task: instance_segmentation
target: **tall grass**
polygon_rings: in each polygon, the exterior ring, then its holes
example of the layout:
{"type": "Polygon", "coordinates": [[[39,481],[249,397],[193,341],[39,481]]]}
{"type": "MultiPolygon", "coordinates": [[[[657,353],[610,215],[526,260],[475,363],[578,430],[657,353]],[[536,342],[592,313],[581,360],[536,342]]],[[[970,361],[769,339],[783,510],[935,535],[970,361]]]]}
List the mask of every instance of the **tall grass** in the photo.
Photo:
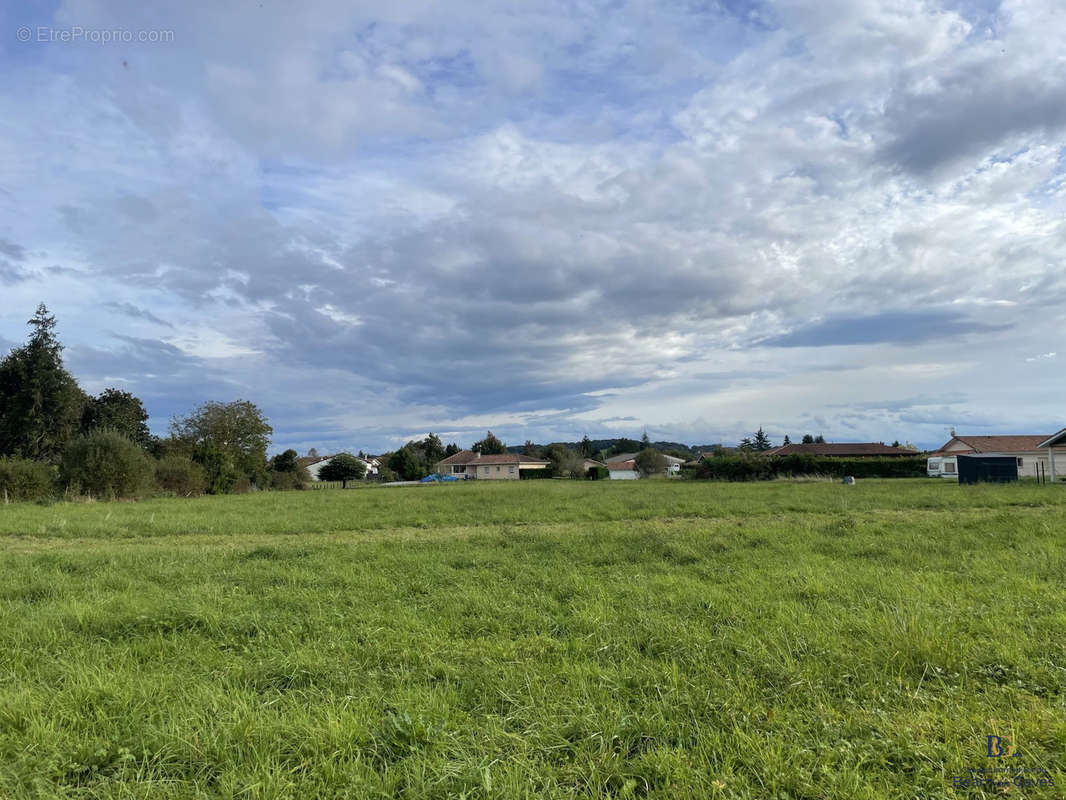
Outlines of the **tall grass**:
{"type": "Polygon", "coordinates": [[[117,504],[9,505],[0,515],[0,797],[488,797],[948,798],[1005,796],[997,790],[953,790],[950,778],[987,765],[985,735],[1014,735],[1025,768],[1048,768],[1056,786],[1012,791],[1011,797],[1062,797],[1066,748],[1066,494],[1060,487],[980,486],[900,481],[841,485],[542,482],[274,494],[117,504]]]}

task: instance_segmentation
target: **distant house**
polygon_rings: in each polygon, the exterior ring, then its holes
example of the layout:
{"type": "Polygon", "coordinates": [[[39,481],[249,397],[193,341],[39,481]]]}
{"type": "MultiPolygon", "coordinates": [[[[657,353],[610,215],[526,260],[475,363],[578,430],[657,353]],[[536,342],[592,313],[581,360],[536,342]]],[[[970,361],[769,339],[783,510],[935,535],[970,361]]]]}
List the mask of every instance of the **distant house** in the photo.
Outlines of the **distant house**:
{"type": "Polygon", "coordinates": [[[495,480],[519,480],[524,472],[547,469],[552,462],[518,454],[510,453],[495,455],[486,455],[470,450],[463,450],[438,462],[435,469],[438,474],[451,475],[461,478],[495,480]]]}
{"type": "MultiPolygon", "coordinates": [[[[639,472],[635,463],[638,453],[624,453],[609,457],[606,464],[612,480],[633,480],[639,478],[639,472]]],[[[680,472],[681,466],[685,463],[684,459],[662,454],[667,463],[665,474],[669,476],[677,476],[680,472]]]]}
{"type": "MultiPolygon", "coordinates": [[[[311,457],[302,457],[297,460],[298,464],[306,468],[313,481],[320,481],[319,473],[322,468],[332,461],[336,454],[332,455],[311,457]]],[[[355,456],[356,460],[362,461],[366,468],[366,473],[368,477],[373,477],[378,475],[380,464],[379,459],[372,457],[362,458],[355,456]]]]}
{"type": "Polygon", "coordinates": [[[901,457],[918,455],[917,451],[877,443],[793,443],[759,453],[763,455],[774,456],[799,455],[826,456],[848,458],[901,457]]]}
{"type": "Polygon", "coordinates": [[[1050,437],[1046,435],[997,435],[985,436],[953,435],[951,439],[932,454],[930,460],[939,459],[943,473],[954,474],[956,470],[954,460],[955,456],[976,454],[987,455],[1008,455],[1016,457],[1019,477],[1036,477],[1044,473],[1050,478],[1055,474],[1062,475],[1066,470],[1066,436],[1061,432],[1050,437]]]}

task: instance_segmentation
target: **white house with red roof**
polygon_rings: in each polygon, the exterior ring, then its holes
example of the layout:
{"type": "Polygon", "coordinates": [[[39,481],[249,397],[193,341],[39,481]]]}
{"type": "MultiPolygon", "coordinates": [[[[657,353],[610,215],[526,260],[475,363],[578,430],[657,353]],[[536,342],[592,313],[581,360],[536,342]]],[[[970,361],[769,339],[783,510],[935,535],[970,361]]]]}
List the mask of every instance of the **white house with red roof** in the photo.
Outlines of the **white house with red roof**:
{"type": "Polygon", "coordinates": [[[1046,434],[1036,435],[981,435],[977,436],[953,434],[950,440],[930,455],[930,475],[935,462],[940,465],[939,474],[945,477],[957,474],[957,456],[975,454],[1013,456],[1017,459],[1018,477],[1039,477],[1045,474],[1049,479],[1066,474],[1066,429],[1050,437],[1046,434]]]}
{"type": "Polygon", "coordinates": [[[524,472],[531,470],[543,470],[551,467],[551,462],[519,454],[509,453],[489,455],[469,450],[464,450],[438,462],[435,469],[438,474],[451,475],[461,479],[504,480],[519,480],[524,472]]]}

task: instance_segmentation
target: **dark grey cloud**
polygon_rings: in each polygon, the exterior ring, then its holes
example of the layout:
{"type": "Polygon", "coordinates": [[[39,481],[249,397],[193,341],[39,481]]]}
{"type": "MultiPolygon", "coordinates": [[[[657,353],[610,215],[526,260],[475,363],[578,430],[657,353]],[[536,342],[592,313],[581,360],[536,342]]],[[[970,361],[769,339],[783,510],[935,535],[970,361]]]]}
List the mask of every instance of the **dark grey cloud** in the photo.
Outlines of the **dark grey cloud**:
{"type": "Polygon", "coordinates": [[[5,256],[14,261],[22,261],[25,257],[25,251],[22,246],[1,237],[0,238],[0,254],[5,256]]]}
{"type": "Polygon", "coordinates": [[[146,309],[140,308],[128,302],[122,302],[113,301],[105,303],[105,307],[113,310],[128,317],[143,319],[150,322],[170,328],[174,326],[146,309]]]}
{"type": "Polygon", "coordinates": [[[1060,66],[1040,69],[1028,74],[1004,77],[1002,63],[968,64],[957,72],[939,76],[937,91],[918,92],[907,88],[896,89],[884,110],[892,139],[881,150],[881,159],[918,174],[931,172],[940,166],[978,157],[995,150],[1010,136],[1024,133],[1059,134],[1066,125],[1066,71],[1060,66]]]}
{"type": "Polygon", "coordinates": [[[1012,324],[995,324],[972,319],[953,311],[927,310],[887,312],[868,316],[839,316],[797,329],[790,333],[764,340],[760,344],[772,347],[818,347],[890,343],[895,344],[912,344],[951,337],[963,337],[978,333],[986,333],[1008,330],[1012,324]]]}

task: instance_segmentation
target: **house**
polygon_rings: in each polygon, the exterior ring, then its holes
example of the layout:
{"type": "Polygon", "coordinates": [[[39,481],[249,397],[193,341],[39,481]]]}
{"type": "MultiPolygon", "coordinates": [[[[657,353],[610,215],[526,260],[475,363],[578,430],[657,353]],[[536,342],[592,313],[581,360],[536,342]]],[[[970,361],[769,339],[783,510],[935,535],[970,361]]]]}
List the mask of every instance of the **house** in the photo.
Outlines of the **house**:
{"type": "Polygon", "coordinates": [[[847,458],[902,457],[919,455],[916,451],[904,448],[891,446],[880,443],[835,443],[793,443],[762,452],[761,455],[775,456],[796,455],[825,456],[847,458]]]}
{"type": "MultiPolygon", "coordinates": [[[[336,454],[333,455],[310,457],[302,457],[297,459],[297,463],[307,469],[312,481],[320,481],[319,473],[322,468],[332,461],[336,454]]],[[[379,459],[372,457],[362,458],[355,456],[356,459],[360,461],[365,465],[367,477],[374,477],[378,475],[380,464],[379,459]]]]}
{"type": "Polygon", "coordinates": [[[518,454],[510,453],[495,455],[486,455],[470,450],[463,450],[438,462],[435,470],[438,474],[451,475],[461,478],[497,480],[519,480],[526,471],[548,469],[552,462],[518,454]]]}
{"type": "MultiPolygon", "coordinates": [[[[606,465],[612,480],[634,480],[640,476],[636,466],[635,461],[639,453],[624,453],[608,457],[606,465]]],[[[667,463],[665,474],[672,477],[677,476],[680,472],[681,466],[685,463],[684,459],[662,454],[667,463]]]]}
{"type": "Polygon", "coordinates": [[[1066,473],[1066,429],[1049,437],[1045,435],[1023,435],[959,436],[952,432],[952,438],[929,457],[929,474],[933,474],[934,460],[938,460],[939,474],[947,477],[957,473],[956,456],[977,454],[993,456],[1009,455],[1016,457],[1019,477],[1031,477],[1059,475],[1066,473]]]}

